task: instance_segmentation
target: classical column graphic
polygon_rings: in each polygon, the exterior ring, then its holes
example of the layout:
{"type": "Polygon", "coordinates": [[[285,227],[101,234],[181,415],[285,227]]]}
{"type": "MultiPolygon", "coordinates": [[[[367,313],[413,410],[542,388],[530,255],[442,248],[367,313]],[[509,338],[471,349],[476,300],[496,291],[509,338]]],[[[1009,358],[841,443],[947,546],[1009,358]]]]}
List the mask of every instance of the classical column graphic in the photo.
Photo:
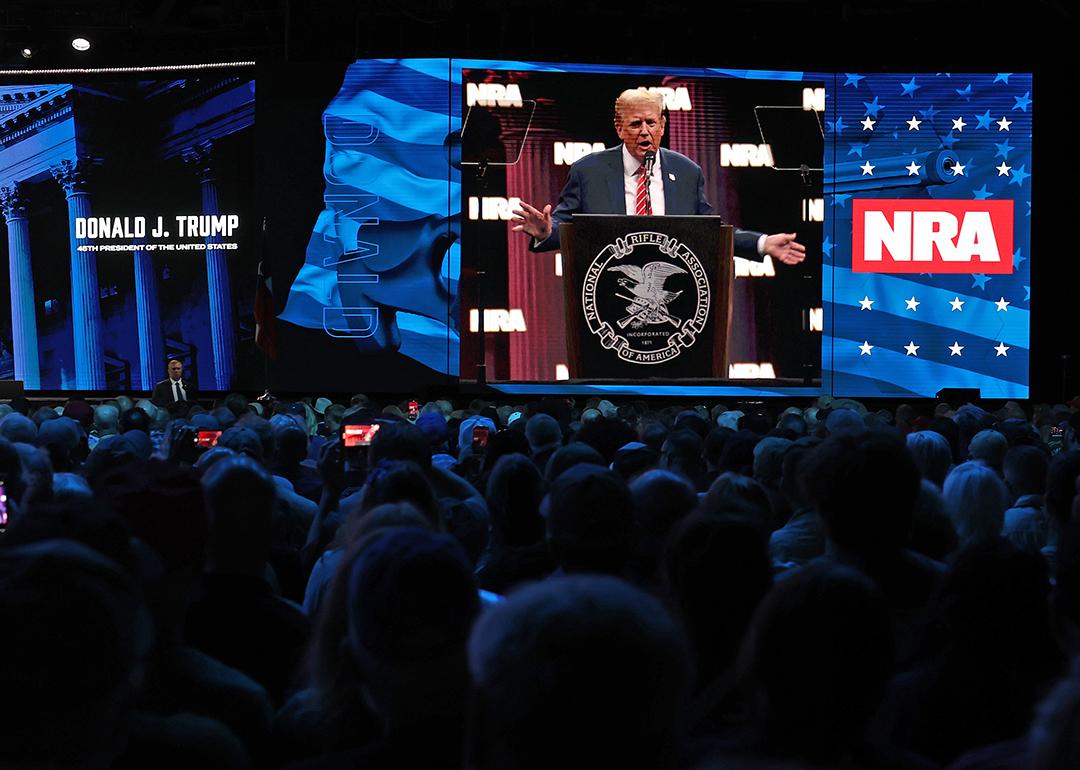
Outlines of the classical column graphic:
{"type": "Polygon", "coordinates": [[[142,389],[152,389],[158,379],[162,379],[165,363],[160,320],[157,278],[150,253],[141,247],[143,243],[137,243],[133,256],[137,324],[139,337],[140,385],[142,389]]]}
{"type": "MultiPolygon", "coordinates": [[[[209,248],[221,241],[220,236],[209,236],[204,239],[207,245],[206,260],[214,370],[215,389],[221,391],[230,390],[235,369],[236,337],[230,279],[224,250],[209,248]]],[[[183,159],[198,171],[201,185],[202,211],[203,216],[217,216],[220,212],[217,186],[212,163],[212,143],[204,142],[184,152],[183,159]]]]}
{"type": "Polygon", "coordinates": [[[88,159],[64,160],[50,169],[54,177],[64,190],[68,205],[71,258],[71,292],[76,388],[82,390],[104,390],[106,386],[102,325],[96,255],[90,251],[80,251],[80,246],[89,245],[88,239],[76,239],[76,219],[91,216],[91,202],[87,188],[88,159]]]}
{"type": "Polygon", "coordinates": [[[23,381],[25,389],[40,389],[40,374],[35,299],[32,270],[27,203],[23,190],[15,181],[12,185],[0,188],[0,206],[7,224],[8,234],[12,341],[15,379],[23,381]]]}

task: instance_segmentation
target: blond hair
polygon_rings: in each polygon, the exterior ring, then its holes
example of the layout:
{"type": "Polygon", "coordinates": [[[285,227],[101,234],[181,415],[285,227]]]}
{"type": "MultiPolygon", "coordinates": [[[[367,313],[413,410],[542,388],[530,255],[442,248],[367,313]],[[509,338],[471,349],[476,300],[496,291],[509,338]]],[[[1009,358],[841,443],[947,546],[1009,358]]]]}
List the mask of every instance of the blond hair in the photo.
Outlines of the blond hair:
{"type": "Polygon", "coordinates": [[[660,93],[651,91],[643,87],[625,90],[615,99],[614,114],[615,123],[619,123],[621,111],[626,109],[632,105],[646,102],[651,104],[662,117],[663,105],[663,97],[660,93]]]}

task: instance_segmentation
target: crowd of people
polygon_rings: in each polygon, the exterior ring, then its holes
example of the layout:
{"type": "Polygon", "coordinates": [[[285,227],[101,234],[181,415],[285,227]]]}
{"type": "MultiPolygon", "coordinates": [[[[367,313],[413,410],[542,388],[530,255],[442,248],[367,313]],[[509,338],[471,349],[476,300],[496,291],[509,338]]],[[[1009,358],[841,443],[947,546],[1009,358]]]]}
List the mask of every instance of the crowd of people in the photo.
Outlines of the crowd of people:
{"type": "Polygon", "coordinates": [[[23,398],[0,406],[0,676],[6,709],[0,720],[0,766],[9,768],[472,768],[476,770],[770,768],[1080,768],[1080,412],[1073,406],[910,405],[874,412],[854,400],[822,398],[806,408],[663,406],[643,401],[540,399],[525,404],[375,403],[364,396],[252,402],[235,393],[216,402],[72,401],[35,407],[23,398]]]}

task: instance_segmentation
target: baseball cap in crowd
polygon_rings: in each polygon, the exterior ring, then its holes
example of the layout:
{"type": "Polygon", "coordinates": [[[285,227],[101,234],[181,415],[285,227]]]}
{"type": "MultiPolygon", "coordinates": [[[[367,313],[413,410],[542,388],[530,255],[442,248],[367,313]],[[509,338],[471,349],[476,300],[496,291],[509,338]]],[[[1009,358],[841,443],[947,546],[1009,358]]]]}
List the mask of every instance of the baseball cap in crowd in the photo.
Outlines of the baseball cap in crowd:
{"type": "Polygon", "coordinates": [[[445,443],[448,435],[447,428],[447,423],[440,412],[434,411],[421,415],[417,420],[416,425],[427,437],[432,446],[439,446],[445,443]]]}
{"type": "Polygon", "coordinates": [[[735,431],[739,431],[738,423],[740,418],[744,416],[744,412],[737,410],[730,410],[720,414],[715,420],[719,428],[727,428],[735,431]]]}

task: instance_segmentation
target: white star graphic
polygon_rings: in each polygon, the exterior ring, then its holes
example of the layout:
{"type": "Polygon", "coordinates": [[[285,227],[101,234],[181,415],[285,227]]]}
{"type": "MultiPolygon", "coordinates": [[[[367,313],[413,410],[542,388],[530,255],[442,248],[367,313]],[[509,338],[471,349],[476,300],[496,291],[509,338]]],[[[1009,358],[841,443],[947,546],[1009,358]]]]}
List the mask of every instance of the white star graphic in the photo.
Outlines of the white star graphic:
{"type": "Polygon", "coordinates": [[[967,302],[959,299],[957,295],[953,300],[948,303],[952,306],[952,312],[958,311],[962,312],[963,305],[967,302]]]}
{"type": "Polygon", "coordinates": [[[997,312],[1003,311],[1007,312],[1007,308],[1011,303],[1005,300],[1004,297],[1002,297],[995,303],[997,307],[997,312]]]}
{"type": "Polygon", "coordinates": [[[999,127],[999,131],[1009,131],[1012,121],[1007,120],[1007,118],[1003,116],[1000,120],[996,122],[999,127]]]}
{"type": "Polygon", "coordinates": [[[965,166],[964,166],[958,162],[953,165],[952,169],[954,176],[963,176],[964,174],[965,166]]]}
{"type": "Polygon", "coordinates": [[[1007,176],[1012,167],[1007,165],[1003,160],[1002,164],[997,167],[995,167],[998,172],[998,176],[1007,176]]]}
{"type": "Polygon", "coordinates": [[[917,311],[917,307],[922,303],[917,301],[914,295],[909,299],[905,300],[907,310],[917,311]]]}
{"type": "Polygon", "coordinates": [[[869,299],[868,295],[859,301],[861,311],[862,310],[872,310],[872,305],[874,302],[874,300],[869,299]]]}
{"type": "Polygon", "coordinates": [[[917,164],[913,160],[911,164],[905,168],[909,171],[908,176],[918,175],[921,168],[921,166],[917,164]]]}
{"type": "Polygon", "coordinates": [[[953,345],[948,347],[952,356],[962,356],[961,352],[964,348],[964,346],[960,346],[956,340],[953,345]]]}
{"type": "Polygon", "coordinates": [[[1005,346],[1003,342],[999,342],[999,345],[994,348],[996,351],[996,357],[1007,357],[1007,351],[1012,348],[1005,346]]]}
{"type": "Polygon", "coordinates": [[[873,171],[876,167],[868,161],[860,167],[862,170],[862,175],[873,175],[873,171]]]}
{"type": "Polygon", "coordinates": [[[876,122],[868,116],[861,122],[864,131],[867,130],[874,131],[873,127],[876,122]]]}
{"type": "Polygon", "coordinates": [[[906,121],[909,126],[909,131],[914,130],[918,131],[922,121],[919,120],[913,115],[910,120],[906,121]]]}
{"type": "Polygon", "coordinates": [[[954,130],[962,132],[963,129],[967,124],[963,121],[962,116],[957,118],[952,121],[954,130]]]}
{"type": "Polygon", "coordinates": [[[917,351],[920,346],[916,345],[911,340],[908,345],[904,346],[906,351],[906,355],[913,356],[917,356],[917,351]]]}
{"type": "Polygon", "coordinates": [[[872,355],[871,351],[875,346],[869,344],[867,340],[862,345],[858,346],[860,350],[860,355],[872,355]]]}

